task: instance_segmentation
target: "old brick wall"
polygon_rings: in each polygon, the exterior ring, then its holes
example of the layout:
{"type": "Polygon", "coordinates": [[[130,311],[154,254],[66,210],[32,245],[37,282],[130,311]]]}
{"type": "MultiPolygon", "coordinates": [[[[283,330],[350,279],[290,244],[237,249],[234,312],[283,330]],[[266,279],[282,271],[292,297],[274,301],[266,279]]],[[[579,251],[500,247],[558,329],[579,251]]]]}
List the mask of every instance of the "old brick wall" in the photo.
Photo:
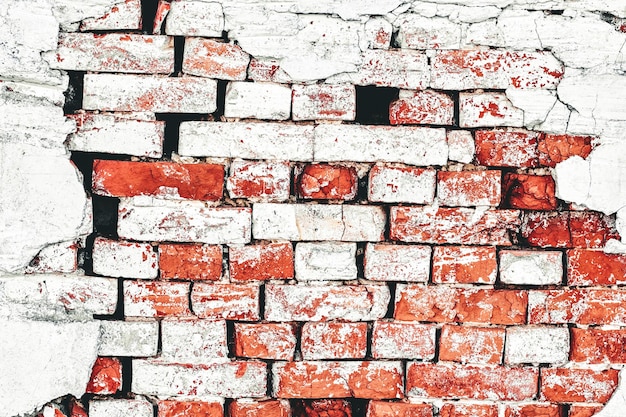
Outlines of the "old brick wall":
{"type": "Polygon", "coordinates": [[[1,216],[0,263],[0,417],[43,413],[43,417],[290,417],[317,416],[340,417],[613,417],[626,415],[626,401],[619,374],[626,361],[626,251],[620,235],[626,235],[626,111],[626,57],[626,1],[575,0],[363,1],[179,0],[11,0],[0,5],[0,92],[1,216]]]}

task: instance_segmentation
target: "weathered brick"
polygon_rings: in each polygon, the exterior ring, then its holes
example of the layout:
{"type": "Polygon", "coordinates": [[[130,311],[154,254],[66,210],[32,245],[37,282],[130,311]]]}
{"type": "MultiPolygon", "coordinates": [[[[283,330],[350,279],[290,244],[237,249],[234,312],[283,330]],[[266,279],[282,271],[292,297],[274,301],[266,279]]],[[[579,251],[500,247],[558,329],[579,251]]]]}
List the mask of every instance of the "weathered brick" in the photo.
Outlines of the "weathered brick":
{"type": "Polygon", "coordinates": [[[523,110],[515,108],[504,93],[478,92],[476,93],[460,93],[459,100],[459,125],[466,128],[473,127],[503,126],[520,127],[524,125],[524,114],[523,110]]]}
{"type": "Polygon", "coordinates": [[[153,417],[153,406],[148,400],[139,396],[133,399],[114,399],[110,398],[102,399],[96,399],[89,401],[89,416],[100,417],[122,417],[130,415],[138,417],[153,417]]]}
{"type": "Polygon", "coordinates": [[[182,364],[200,364],[226,358],[228,353],[227,344],[226,325],[225,321],[164,319],[161,323],[161,352],[160,359],[166,362],[182,364]]]}
{"type": "Polygon", "coordinates": [[[155,15],[153,20],[152,29],[152,33],[156,34],[164,32],[164,24],[168,14],[171,8],[171,0],[157,0],[155,15]]]}
{"type": "Polygon", "coordinates": [[[495,283],[497,273],[496,248],[492,247],[458,246],[436,246],[433,251],[432,274],[432,283],[491,284],[495,283]]]}
{"type": "Polygon", "coordinates": [[[510,364],[537,363],[553,363],[562,364],[568,361],[570,347],[569,330],[564,327],[532,326],[520,326],[507,328],[506,335],[505,363],[510,364]]]}
{"type": "Polygon", "coordinates": [[[295,273],[297,281],[328,280],[351,280],[357,278],[356,254],[356,243],[332,242],[301,242],[296,245],[295,254],[295,273]]]}
{"type": "Polygon", "coordinates": [[[222,247],[218,245],[171,244],[159,244],[159,267],[161,279],[176,279],[193,280],[214,281],[219,279],[222,274],[222,247]]]}
{"type": "Polygon", "coordinates": [[[447,133],[447,140],[449,149],[449,153],[448,157],[450,160],[465,163],[470,163],[474,160],[475,150],[475,145],[474,138],[471,132],[464,130],[449,130],[447,133]]]}
{"type": "Polygon", "coordinates": [[[626,363],[626,351],[623,346],[626,346],[626,330],[606,330],[591,328],[585,329],[571,328],[571,346],[570,359],[575,362],[600,363],[626,363]]]}
{"type": "Polygon", "coordinates": [[[100,343],[98,351],[98,355],[103,356],[112,356],[145,357],[156,356],[159,336],[159,323],[155,320],[149,321],[101,321],[101,330],[100,343]]]}
{"type": "Polygon", "coordinates": [[[114,394],[122,389],[122,365],[118,358],[112,358],[98,357],[93,365],[90,379],[85,390],[86,393],[103,395],[114,394]]]}
{"type": "Polygon", "coordinates": [[[373,361],[304,361],[302,362],[277,362],[272,365],[273,383],[273,394],[278,398],[361,398],[374,399],[401,398],[403,394],[403,373],[401,363],[388,361],[377,362],[373,361]]]}
{"type": "Polygon", "coordinates": [[[332,359],[364,359],[367,349],[367,323],[361,323],[316,322],[306,322],[302,328],[301,339],[301,351],[303,360],[332,359]]]}
{"type": "Polygon", "coordinates": [[[514,290],[501,290],[470,288],[455,288],[443,286],[425,286],[413,284],[398,284],[396,292],[394,319],[399,320],[409,320],[439,322],[471,322],[509,325],[514,324],[522,324],[526,322],[526,309],[528,301],[527,292],[514,290]]]}
{"type": "Polygon", "coordinates": [[[601,370],[583,369],[549,368],[543,368],[541,371],[541,385],[540,389],[541,399],[558,403],[581,402],[596,402],[605,403],[612,395],[618,383],[618,377],[619,371],[614,369],[601,370]]]}
{"type": "Polygon", "coordinates": [[[93,269],[94,273],[107,276],[118,277],[152,279],[156,278],[158,273],[158,257],[152,246],[148,244],[111,240],[99,237],[95,239],[93,246],[93,269]]]}
{"type": "Polygon", "coordinates": [[[112,6],[104,15],[85,19],[80,22],[80,31],[105,30],[141,30],[141,0],[126,0],[122,3],[118,3],[112,6]]]}
{"type": "Polygon", "coordinates": [[[569,409],[568,417],[590,417],[594,416],[604,408],[604,406],[600,405],[573,404],[572,404],[569,409]]]}
{"type": "Polygon", "coordinates": [[[262,401],[256,400],[245,399],[243,400],[236,400],[230,403],[229,408],[229,417],[291,417],[291,408],[288,400],[266,400],[262,401]]]}
{"type": "Polygon", "coordinates": [[[219,401],[205,401],[175,400],[159,400],[157,404],[157,417],[192,417],[201,415],[207,417],[223,417],[224,415],[223,404],[219,401]]]}
{"type": "Polygon", "coordinates": [[[288,243],[269,243],[241,246],[231,246],[229,250],[229,260],[230,278],[234,281],[265,280],[274,279],[290,279],[294,277],[294,256],[292,244],[288,243]]]}
{"type": "Polygon", "coordinates": [[[454,102],[449,95],[429,90],[414,91],[406,90],[401,90],[399,94],[399,98],[390,104],[389,115],[389,120],[392,125],[421,124],[444,125],[452,125],[454,121],[454,102]]]}
{"type": "Polygon", "coordinates": [[[270,120],[284,120],[289,119],[291,110],[291,88],[285,85],[272,83],[250,82],[235,81],[229,83],[226,88],[224,116],[231,118],[250,118],[270,120]]]}
{"type": "Polygon", "coordinates": [[[242,357],[276,360],[293,360],[296,344],[296,338],[294,325],[290,323],[235,323],[235,356],[242,357]]]}
{"type": "Polygon", "coordinates": [[[292,96],[292,119],[296,121],[305,120],[354,120],[356,115],[356,92],[354,86],[346,84],[340,85],[318,84],[311,84],[309,85],[294,85],[292,96]]]}
{"type": "Polygon", "coordinates": [[[504,348],[505,330],[503,328],[444,325],[441,330],[439,354],[439,359],[443,361],[451,361],[464,363],[483,364],[498,364],[502,363],[502,356],[504,348]]]}
{"type": "Polygon", "coordinates": [[[382,17],[375,16],[366,21],[364,26],[366,42],[367,40],[368,49],[389,49],[393,31],[393,27],[391,23],[382,17]]]}
{"type": "Polygon", "coordinates": [[[369,401],[367,411],[367,417],[433,417],[433,407],[429,404],[418,404],[399,402],[378,401],[372,400],[374,401],[369,401]]]}
{"type": "Polygon", "coordinates": [[[78,246],[77,242],[72,241],[70,242],[62,242],[46,246],[33,258],[24,272],[28,274],[57,273],[72,273],[78,270],[78,246]]]}
{"type": "Polygon", "coordinates": [[[516,129],[507,129],[505,130],[479,130],[475,132],[476,158],[481,165],[492,166],[519,167],[526,168],[539,166],[539,154],[537,148],[539,133],[516,129]]]}
{"type": "Polygon", "coordinates": [[[191,294],[191,302],[194,313],[201,318],[240,320],[247,320],[251,321],[259,319],[259,285],[199,283],[194,283],[191,294]]]}
{"type": "Polygon", "coordinates": [[[515,210],[488,210],[464,208],[408,207],[390,207],[390,239],[414,243],[428,243],[441,244],[445,243],[471,245],[497,245],[508,246],[512,245],[510,233],[517,231],[520,224],[520,212],[515,210]]]}
{"type": "Polygon", "coordinates": [[[375,321],[371,338],[371,353],[373,358],[378,359],[413,359],[417,358],[427,360],[432,360],[435,355],[435,326],[409,322],[389,321],[375,321]]]}
{"type": "Polygon", "coordinates": [[[431,204],[434,200],[436,181],[436,170],[429,168],[420,168],[405,166],[394,166],[377,164],[372,167],[369,174],[368,200],[373,202],[427,204],[431,204]]]}
{"type": "Polygon", "coordinates": [[[615,227],[615,220],[601,213],[588,211],[578,212],[525,212],[521,229],[522,235],[527,241],[530,246],[564,248],[602,248],[609,239],[620,239],[615,227]]]}
{"type": "Polygon", "coordinates": [[[124,298],[124,312],[126,317],[166,317],[173,316],[180,317],[191,316],[191,312],[189,308],[189,295],[190,287],[189,283],[179,282],[149,281],[137,281],[125,280],[123,284],[124,298]]]}
{"type": "Polygon", "coordinates": [[[366,247],[365,251],[364,270],[364,275],[366,279],[376,281],[396,281],[419,282],[427,282],[430,274],[430,267],[431,249],[429,246],[415,245],[405,245],[375,244],[369,243],[366,247]]]}
{"type": "Polygon", "coordinates": [[[356,169],[352,167],[323,164],[314,164],[312,165],[306,165],[302,170],[297,179],[297,190],[300,198],[311,199],[329,199],[352,200],[356,197],[358,183],[358,179],[356,169]]]}
{"type": "Polygon", "coordinates": [[[348,417],[352,416],[352,405],[350,401],[341,399],[316,399],[312,400],[294,400],[293,415],[295,417],[326,416],[348,417]]]}
{"type": "Polygon", "coordinates": [[[305,286],[301,285],[265,285],[265,319],[271,321],[327,321],[336,319],[346,321],[367,321],[381,318],[385,315],[390,297],[389,287],[380,285],[305,286]]]}
{"type": "Polygon", "coordinates": [[[507,207],[519,209],[532,210],[555,210],[558,204],[555,194],[555,183],[552,177],[548,175],[533,175],[513,173],[507,173],[504,178],[503,185],[504,203],[507,207]]]}
{"type": "Polygon", "coordinates": [[[554,404],[537,403],[537,404],[506,405],[504,411],[504,417],[527,417],[531,416],[552,417],[560,417],[562,410],[560,405],[554,404]]]}
{"type": "Polygon", "coordinates": [[[559,324],[574,323],[583,325],[588,324],[603,324],[626,325],[626,292],[621,290],[599,289],[562,289],[556,290],[530,291],[528,299],[529,323],[534,324],[559,324]]]}
{"type": "Polygon", "coordinates": [[[554,251],[503,250],[499,255],[499,261],[500,281],[505,284],[524,285],[557,285],[562,283],[563,273],[562,252],[554,251]]]}
{"type": "Polygon", "coordinates": [[[539,162],[542,166],[554,167],[556,164],[565,160],[572,156],[579,156],[586,159],[592,151],[592,142],[593,138],[588,136],[556,135],[547,134],[540,137],[538,142],[539,162]]]}
{"type": "Polygon", "coordinates": [[[230,165],[230,173],[226,185],[230,198],[244,198],[253,201],[284,201],[288,199],[290,194],[291,178],[291,170],[289,162],[279,162],[251,161],[233,160],[230,165]]]}
{"type": "Polygon", "coordinates": [[[171,3],[171,7],[167,17],[165,31],[168,35],[184,36],[221,37],[224,26],[224,18],[222,5],[218,3],[190,0],[176,0],[171,3]]]}
{"type": "Polygon", "coordinates": [[[163,113],[211,113],[216,110],[217,84],[215,80],[195,77],[177,77],[112,74],[86,74],[84,78],[83,101],[83,108],[87,110],[114,111],[145,111],[163,113]]]}
{"type": "Polygon", "coordinates": [[[494,404],[478,404],[458,402],[454,402],[452,403],[444,403],[440,410],[440,417],[498,417],[498,406],[494,404]]]}
{"type": "Polygon", "coordinates": [[[459,49],[461,41],[461,25],[454,23],[447,18],[433,17],[426,17],[411,13],[400,15],[394,23],[399,28],[397,40],[398,44],[402,48],[423,50],[428,49],[459,49]]]}
{"type": "Polygon", "coordinates": [[[210,78],[225,80],[245,80],[247,73],[247,68],[250,61],[249,55],[242,50],[238,45],[216,41],[211,39],[199,38],[186,38],[183,56],[183,72],[187,74],[210,78]]]}
{"type": "Polygon", "coordinates": [[[267,82],[288,84],[294,81],[285,70],[281,68],[281,61],[275,59],[259,57],[259,58],[252,57],[248,69],[248,78],[253,80],[256,82],[267,82]]]}
{"type": "Polygon", "coordinates": [[[626,284],[626,255],[618,254],[607,254],[599,250],[572,249],[567,251],[567,281],[569,285],[577,286],[626,284]]]}
{"type": "Polygon", "coordinates": [[[446,206],[499,206],[501,198],[501,172],[497,170],[488,170],[484,171],[439,171],[437,174],[437,198],[440,204],[446,206]]]}

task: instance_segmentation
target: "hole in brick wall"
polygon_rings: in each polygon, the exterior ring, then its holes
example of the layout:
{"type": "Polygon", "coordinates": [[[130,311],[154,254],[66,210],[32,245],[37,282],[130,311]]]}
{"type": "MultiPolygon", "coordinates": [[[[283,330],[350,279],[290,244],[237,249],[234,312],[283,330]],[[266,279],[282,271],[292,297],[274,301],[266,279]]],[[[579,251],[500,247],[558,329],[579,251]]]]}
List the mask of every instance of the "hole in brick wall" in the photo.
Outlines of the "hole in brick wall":
{"type": "Polygon", "coordinates": [[[146,34],[152,33],[155,18],[158,6],[158,0],[141,0],[142,20],[142,32],[146,34]]]}
{"type": "Polygon", "coordinates": [[[369,175],[364,175],[364,176],[358,179],[357,190],[356,200],[359,201],[367,202],[368,200],[368,181],[369,175]]]}
{"type": "Polygon", "coordinates": [[[216,111],[212,115],[214,121],[220,121],[224,114],[225,106],[225,102],[226,88],[229,82],[225,80],[217,80],[217,107],[216,111]]]}
{"type": "Polygon", "coordinates": [[[122,395],[129,394],[133,391],[131,390],[132,376],[132,357],[119,357],[122,367],[122,388],[121,393],[122,395]]]}
{"type": "Polygon", "coordinates": [[[172,154],[178,151],[180,123],[186,121],[205,121],[209,120],[209,115],[205,114],[185,113],[186,114],[170,113],[156,113],[156,120],[165,121],[164,139],[163,146],[163,158],[171,158],[172,154]]]}
{"type": "Polygon", "coordinates": [[[400,46],[398,40],[399,30],[396,30],[392,32],[392,33],[390,41],[390,47],[393,48],[400,48],[400,46]]]}
{"type": "Polygon", "coordinates": [[[365,250],[367,243],[365,242],[358,242],[357,245],[356,257],[357,275],[358,278],[364,278],[364,258],[365,250]]]}
{"type": "Polygon", "coordinates": [[[390,295],[390,301],[388,307],[388,309],[384,317],[384,318],[393,319],[394,317],[395,309],[396,289],[396,285],[398,285],[394,282],[389,282],[386,284],[388,284],[390,295]]]}
{"type": "Polygon", "coordinates": [[[82,108],[83,100],[83,96],[84,72],[71,71],[67,71],[69,80],[68,89],[64,92],[65,102],[63,110],[65,114],[72,114],[82,108]]]}
{"type": "Polygon", "coordinates": [[[459,92],[457,91],[446,91],[445,93],[449,95],[452,99],[454,104],[453,115],[453,124],[456,128],[460,126],[460,113],[459,92]]]}
{"type": "Polygon", "coordinates": [[[356,116],[355,121],[360,124],[377,125],[389,125],[389,107],[391,102],[399,97],[399,89],[390,87],[362,86],[356,86],[356,116]]]}
{"type": "Polygon", "coordinates": [[[367,408],[369,401],[370,400],[364,399],[352,399],[348,401],[352,402],[351,403],[352,409],[352,417],[364,417],[366,416],[367,408]]]}
{"type": "Polygon", "coordinates": [[[94,232],[98,235],[114,239],[118,239],[117,230],[117,222],[118,216],[119,198],[102,196],[96,195],[92,195],[93,213],[93,220],[94,232]]]}
{"type": "Polygon", "coordinates": [[[227,358],[236,358],[235,347],[235,323],[230,320],[226,320],[227,343],[227,358]]]}
{"type": "Polygon", "coordinates": [[[185,38],[177,35],[174,39],[174,72],[169,76],[176,77],[182,75],[183,69],[184,48],[185,42],[185,38]]]}

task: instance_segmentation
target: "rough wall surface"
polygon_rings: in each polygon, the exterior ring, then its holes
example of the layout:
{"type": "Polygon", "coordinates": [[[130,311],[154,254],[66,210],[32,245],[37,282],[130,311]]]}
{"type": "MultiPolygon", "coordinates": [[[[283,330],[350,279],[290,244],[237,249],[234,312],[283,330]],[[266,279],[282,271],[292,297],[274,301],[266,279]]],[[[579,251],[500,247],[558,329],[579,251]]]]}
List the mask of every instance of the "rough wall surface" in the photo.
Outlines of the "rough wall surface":
{"type": "Polygon", "coordinates": [[[626,236],[625,150],[626,105],[626,2],[585,0],[266,1],[12,0],[0,6],[0,155],[0,326],[0,415],[180,417],[184,416],[553,417],[624,416],[626,403],[620,371],[626,361],[626,251],[620,236],[626,236]]]}

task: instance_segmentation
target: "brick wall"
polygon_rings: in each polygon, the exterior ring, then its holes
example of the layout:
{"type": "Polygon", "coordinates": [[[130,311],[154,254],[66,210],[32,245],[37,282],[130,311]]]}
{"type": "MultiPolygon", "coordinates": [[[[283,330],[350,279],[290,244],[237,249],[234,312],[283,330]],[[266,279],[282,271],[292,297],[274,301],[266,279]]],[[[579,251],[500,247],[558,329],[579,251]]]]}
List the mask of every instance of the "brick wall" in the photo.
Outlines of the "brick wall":
{"type": "MultiPolygon", "coordinates": [[[[65,361],[83,350],[85,366],[52,371],[17,353],[19,342],[0,342],[4,358],[12,358],[0,386],[11,392],[19,379],[43,373],[46,397],[4,412],[5,417],[43,409],[43,417],[225,417],[392,417],[587,417],[599,413],[618,387],[620,370],[626,362],[626,255],[619,235],[625,233],[626,167],[620,135],[626,125],[623,45],[626,6],[619,2],[596,5],[586,1],[414,1],[138,1],[77,4],[41,1],[59,33],[57,42],[39,48],[50,81],[24,69],[24,80],[10,73],[0,85],[13,121],[24,114],[18,133],[26,138],[42,112],[28,97],[43,99],[58,119],[32,135],[36,138],[56,137],[62,168],[35,160],[32,179],[61,212],[28,211],[33,199],[16,205],[15,211],[28,213],[17,234],[41,236],[35,244],[11,237],[21,256],[6,255],[0,278],[0,319],[18,333],[63,335],[68,325],[92,326],[67,330],[94,342],[88,348],[63,336],[65,361]],[[82,176],[85,195],[65,191],[74,171],[59,176],[68,157],[82,176]],[[30,233],[28,220],[52,225],[71,208],[75,221],[30,233]],[[25,89],[36,78],[43,88],[56,88],[55,99],[25,89]],[[72,389],[62,385],[76,376],[72,389]]],[[[617,416],[626,405],[615,404],[598,415],[617,416]]],[[[12,136],[4,132],[2,145],[14,150],[12,136]]]]}

